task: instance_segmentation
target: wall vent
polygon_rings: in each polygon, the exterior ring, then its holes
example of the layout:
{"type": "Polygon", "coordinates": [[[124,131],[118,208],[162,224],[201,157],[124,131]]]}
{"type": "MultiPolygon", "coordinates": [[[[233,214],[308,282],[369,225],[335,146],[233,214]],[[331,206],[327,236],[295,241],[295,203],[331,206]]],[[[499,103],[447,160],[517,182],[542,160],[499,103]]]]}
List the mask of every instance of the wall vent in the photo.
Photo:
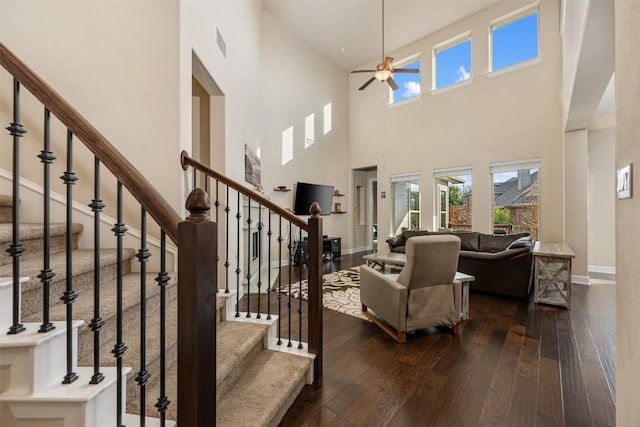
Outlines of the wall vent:
{"type": "Polygon", "coordinates": [[[226,59],[226,43],[221,34],[219,28],[216,28],[216,41],[219,48],[224,58],[226,59]]]}

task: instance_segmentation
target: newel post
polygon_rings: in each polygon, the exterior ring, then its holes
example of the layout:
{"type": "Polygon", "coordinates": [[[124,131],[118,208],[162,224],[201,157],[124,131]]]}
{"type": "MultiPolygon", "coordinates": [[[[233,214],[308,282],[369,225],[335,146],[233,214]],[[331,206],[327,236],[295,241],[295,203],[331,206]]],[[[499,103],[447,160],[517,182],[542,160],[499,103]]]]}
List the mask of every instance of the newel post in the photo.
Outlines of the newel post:
{"type": "Polygon", "coordinates": [[[178,227],[178,242],[179,246],[178,265],[178,391],[178,421],[180,425],[191,426],[214,426],[216,421],[216,303],[217,277],[217,224],[211,221],[208,214],[210,203],[206,194],[201,188],[195,188],[186,199],[186,209],[191,213],[178,227]]]}
{"type": "Polygon", "coordinates": [[[316,355],[314,363],[314,381],[319,382],[322,378],[323,340],[323,319],[322,266],[323,238],[322,240],[322,220],[319,215],[320,211],[319,204],[314,202],[311,207],[311,216],[308,220],[309,229],[308,234],[309,241],[308,250],[308,293],[309,291],[308,310],[309,352],[316,355]]]}

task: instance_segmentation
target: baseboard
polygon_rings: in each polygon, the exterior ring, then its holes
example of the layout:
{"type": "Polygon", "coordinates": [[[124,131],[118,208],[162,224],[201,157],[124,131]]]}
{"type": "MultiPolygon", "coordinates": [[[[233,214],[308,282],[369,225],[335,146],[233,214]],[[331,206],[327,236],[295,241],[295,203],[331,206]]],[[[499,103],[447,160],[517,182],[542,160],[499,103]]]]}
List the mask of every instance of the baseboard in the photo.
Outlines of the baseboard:
{"type": "Polygon", "coordinates": [[[607,266],[589,265],[588,267],[589,277],[610,280],[616,280],[616,267],[607,266]]]}
{"type": "Polygon", "coordinates": [[[574,275],[573,274],[571,279],[573,284],[577,284],[590,285],[590,280],[589,276],[574,275]]]}

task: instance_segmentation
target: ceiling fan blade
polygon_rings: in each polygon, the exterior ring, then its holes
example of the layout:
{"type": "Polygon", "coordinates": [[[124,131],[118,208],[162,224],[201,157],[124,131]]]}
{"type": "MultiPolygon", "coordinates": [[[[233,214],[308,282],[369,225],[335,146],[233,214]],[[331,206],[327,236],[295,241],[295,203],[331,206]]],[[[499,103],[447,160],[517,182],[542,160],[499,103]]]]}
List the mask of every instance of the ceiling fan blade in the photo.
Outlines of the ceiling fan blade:
{"type": "Polygon", "coordinates": [[[398,89],[399,87],[393,78],[391,76],[387,78],[387,82],[394,91],[398,89]]]}
{"type": "Polygon", "coordinates": [[[373,72],[373,73],[377,71],[375,70],[353,70],[355,71],[351,71],[351,73],[358,73],[373,72]]]}
{"type": "Polygon", "coordinates": [[[374,77],[373,77],[369,80],[359,88],[359,90],[363,90],[375,80],[377,79],[374,77]]]}
{"type": "Polygon", "coordinates": [[[393,60],[393,57],[387,57],[389,56],[385,57],[383,64],[383,68],[389,68],[393,60]]]}
{"type": "Polygon", "coordinates": [[[420,71],[419,69],[415,69],[411,68],[412,69],[406,68],[395,68],[391,70],[394,73],[419,73],[420,71]]]}

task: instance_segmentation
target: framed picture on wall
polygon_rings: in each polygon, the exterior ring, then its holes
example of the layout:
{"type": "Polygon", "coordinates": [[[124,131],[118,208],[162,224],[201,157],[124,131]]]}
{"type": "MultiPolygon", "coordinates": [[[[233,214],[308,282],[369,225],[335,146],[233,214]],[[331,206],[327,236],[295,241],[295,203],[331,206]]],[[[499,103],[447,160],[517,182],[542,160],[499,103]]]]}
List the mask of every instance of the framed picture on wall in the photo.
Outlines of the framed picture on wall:
{"type": "Polygon", "coordinates": [[[256,186],[260,186],[261,181],[260,158],[252,148],[245,144],[245,179],[247,182],[256,186]]]}

